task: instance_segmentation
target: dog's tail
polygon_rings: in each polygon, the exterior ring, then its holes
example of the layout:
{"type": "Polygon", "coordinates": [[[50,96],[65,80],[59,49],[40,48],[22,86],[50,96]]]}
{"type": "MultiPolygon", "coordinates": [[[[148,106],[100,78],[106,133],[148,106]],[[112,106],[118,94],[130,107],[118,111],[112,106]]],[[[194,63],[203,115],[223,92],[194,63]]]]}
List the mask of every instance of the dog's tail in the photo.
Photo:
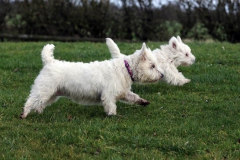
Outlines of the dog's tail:
{"type": "Polygon", "coordinates": [[[121,54],[119,49],[116,43],[110,38],[106,38],[106,43],[111,54],[111,57],[114,58],[118,58],[126,55],[121,54]]]}
{"type": "Polygon", "coordinates": [[[55,46],[52,44],[48,44],[44,46],[42,51],[41,54],[42,59],[43,63],[43,65],[45,65],[49,63],[54,61],[53,51],[54,51],[55,46]]]}

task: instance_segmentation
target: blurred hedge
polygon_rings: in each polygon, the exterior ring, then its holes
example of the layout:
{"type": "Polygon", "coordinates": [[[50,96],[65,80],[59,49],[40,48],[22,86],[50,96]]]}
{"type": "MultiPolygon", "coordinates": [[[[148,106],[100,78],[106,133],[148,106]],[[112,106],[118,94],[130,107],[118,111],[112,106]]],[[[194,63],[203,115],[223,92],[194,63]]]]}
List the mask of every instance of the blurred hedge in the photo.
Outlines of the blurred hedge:
{"type": "Polygon", "coordinates": [[[231,1],[227,0],[207,0],[203,1],[195,0],[178,0],[163,4],[161,0],[118,0],[113,3],[108,0],[14,0],[0,0],[0,34],[20,34],[35,35],[58,36],[93,38],[101,38],[110,37],[115,39],[136,40],[156,40],[160,41],[167,40],[172,36],[180,35],[184,38],[197,39],[207,39],[211,38],[222,41],[240,42],[240,13],[239,9],[240,5],[240,0],[235,0],[231,1]]]}

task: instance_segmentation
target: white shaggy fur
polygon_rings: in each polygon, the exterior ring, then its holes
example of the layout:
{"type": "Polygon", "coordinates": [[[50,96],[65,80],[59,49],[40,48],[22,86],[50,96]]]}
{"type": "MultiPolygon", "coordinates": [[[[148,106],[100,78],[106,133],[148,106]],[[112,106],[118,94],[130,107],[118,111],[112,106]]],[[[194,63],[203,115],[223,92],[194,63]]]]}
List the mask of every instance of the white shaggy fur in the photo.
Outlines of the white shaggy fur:
{"type": "MultiPolygon", "coordinates": [[[[182,73],[178,71],[177,67],[181,65],[185,66],[192,65],[195,61],[195,56],[191,53],[191,49],[187,45],[183,43],[180,37],[178,36],[177,38],[173,37],[169,40],[169,44],[160,46],[161,49],[156,49],[152,52],[156,57],[158,61],[160,66],[164,71],[164,76],[163,80],[168,83],[172,85],[183,85],[190,82],[190,79],[185,78],[182,73]]],[[[108,47],[111,54],[112,58],[115,58],[124,57],[125,55],[121,53],[118,47],[111,38],[106,38],[106,43],[108,47]]]]}
{"type": "Polygon", "coordinates": [[[96,61],[88,63],[78,62],[75,63],[57,60],[53,56],[54,45],[50,44],[43,47],[42,54],[43,68],[35,80],[28,98],[23,109],[23,113],[21,114],[21,118],[26,118],[30,111],[34,110],[41,113],[45,107],[56,101],[59,97],[64,96],[78,103],[86,105],[102,105],[107,115],[116,115],[116,102],[118,100],[133,104],[146,105],[150,102],[141,98],[136,94],[129,91],[133,82],[124,64],[124,60],[128,61],[131,70],[133,74],[134,82],[139,83],[147,83],[156,82],[163,77],[162,72],[157,62],[156,58],[152,53],[150,49],[146,48],[145,42],[143,44],[142,49],[129,56],[100,62],[96,61]]]}

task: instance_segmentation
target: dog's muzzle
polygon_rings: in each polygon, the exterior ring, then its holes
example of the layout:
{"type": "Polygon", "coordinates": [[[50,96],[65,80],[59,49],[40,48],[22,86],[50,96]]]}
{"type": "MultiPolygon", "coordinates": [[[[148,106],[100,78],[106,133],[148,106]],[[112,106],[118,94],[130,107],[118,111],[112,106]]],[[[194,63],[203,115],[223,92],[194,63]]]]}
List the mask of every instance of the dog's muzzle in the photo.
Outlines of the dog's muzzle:
{"type": "Polygon", "coordinates": [[[195,57],[192,61],[192,64],[196,62],[196,61],[195,57]]]}

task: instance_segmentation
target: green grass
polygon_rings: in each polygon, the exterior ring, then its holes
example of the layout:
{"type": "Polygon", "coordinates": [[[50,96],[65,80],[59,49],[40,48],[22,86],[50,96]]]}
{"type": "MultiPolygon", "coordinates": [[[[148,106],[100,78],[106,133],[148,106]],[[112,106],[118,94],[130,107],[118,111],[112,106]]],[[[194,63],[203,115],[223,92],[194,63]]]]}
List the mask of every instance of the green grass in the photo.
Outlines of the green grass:
{"type": "MultiPolygon", "coordinates": [[[[185,76],[191,79],[191,83],[181,87],[160,83],[149,85],[133,85],[133,91],[152,103],[146,107],[118,103],[118,116],[110,117],[106,116],[101,106],[83,106],[72,102],[66,99],[62,99],[45,109],[43,114],[30,113],[26,120],[19,119],[21,111],[34,80],[42,67],[40,53],[43,46],[46,42],[5,42],[0,44],[0,159],[127,159],[239,159],[240,155],[240,51],[239,44],[219,43],[206,43],[196,42],[188,43],[197,59],[196,63],[190,67],[179,67],[185,76]]],[[[71,43],[49,42],[55,44],[55,58],[63,60],[90,62],[88,61],[111,59],[106,44],[85,42],[79,43],[71,43]]],[[[119,43],[118,44],[123,53],[130,53],[142,47],[140,43],[119,43]]],[[[148,42],[147,45],[152,49],[159,47],[160,43],[148,42]]]]}

